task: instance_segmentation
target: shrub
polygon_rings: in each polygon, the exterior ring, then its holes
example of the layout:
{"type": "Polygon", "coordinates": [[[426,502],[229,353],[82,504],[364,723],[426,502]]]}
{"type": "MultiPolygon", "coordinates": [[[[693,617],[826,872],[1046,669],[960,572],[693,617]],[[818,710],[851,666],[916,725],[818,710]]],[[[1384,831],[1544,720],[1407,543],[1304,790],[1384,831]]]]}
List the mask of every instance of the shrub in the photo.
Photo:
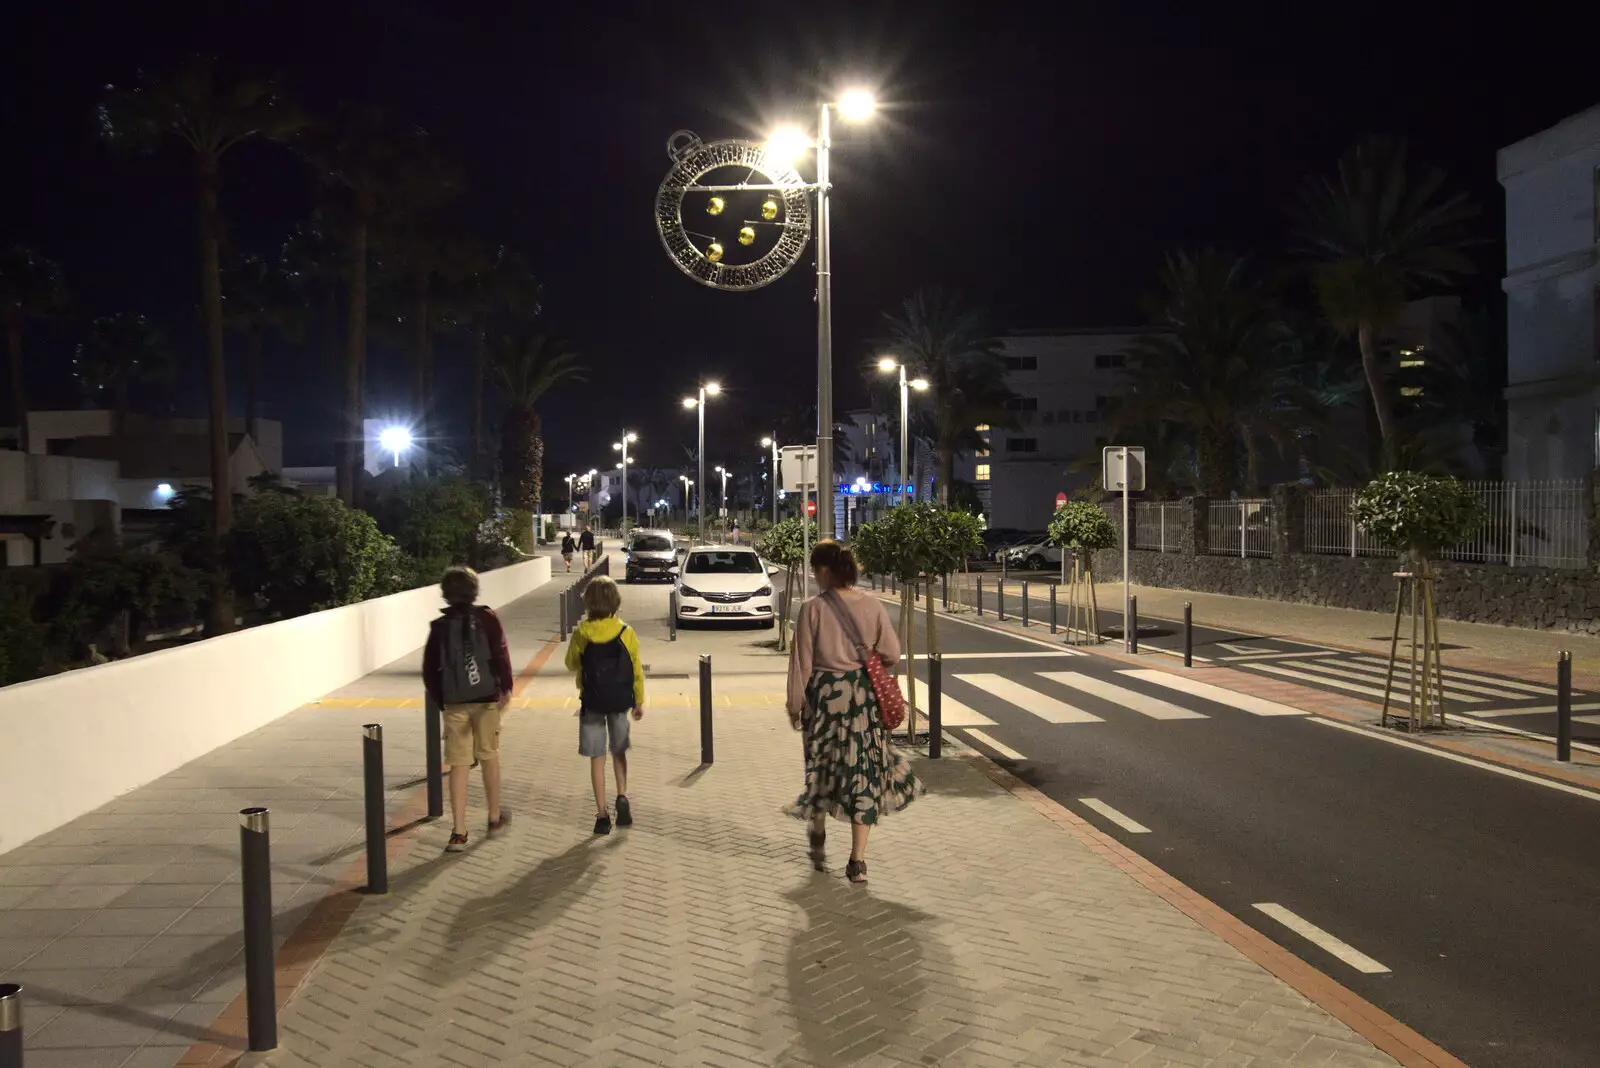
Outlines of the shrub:
{"type": "Polygon", "coordinates": [[[370,514],[349,508],[335,498],[265,494],[242,502],[223,548],[236,592],[263,603],[271,614],[288,617],[348,604],[393,591],[403,585],[405,563],[395,542],[381,532],[370,514]]]}
{"type": "Polygon", "coordinates": [[[1049,523],[1047,533],[1051,543],[1077,554],[1085,556],[1096,551],[1113,548],[1120,544],[1115,524],[1101,507],[1086,500],[1070,500],[1056,510],[1049,523]]]}
{"type": "Polygon", "coordinates": [[[40,592],[40,584],[31,580],[37,572],[29,568],[26,578],[20,580],[10,575],[0,576],[0,687],[36,678],[49,672],[55,660],[50,641],[50,629],[35,618],[35,611],[40,592]]]}
{"type": "Polygon", "coordinates": [[[976,516],[963,510],[948,509],[930,501],[893,508],[879,519],[859,527],[851,541],[851,546],[864,570],[870,573],[889,574],[908,580],[921,575],[947,574],[959,569],[970,554],[982,547],[981,529],[976,516]]]}
{"type": "Polygon", "coordinates": [[[1385,473],[1368,483],[1356,496],[1351,513],[1354,522],[1386,548],[1424,558],[1455,545],[1475,533],[1483,518],[1481,502],[1465,485],[1453,477],[1428,475],[1406,471],[1385,473]]]}
{"type": "Polygon", "coordinates": [[[74,558],[61,570],[64,592],[50,619],[59,647],[73,657],[111,631],[111,643],[119,652],[159,620],[186,621],[191,618],[203,592],[203,574],[184,564],[177,554],[123,549],[106,539],[78,543],[74,558]]]}

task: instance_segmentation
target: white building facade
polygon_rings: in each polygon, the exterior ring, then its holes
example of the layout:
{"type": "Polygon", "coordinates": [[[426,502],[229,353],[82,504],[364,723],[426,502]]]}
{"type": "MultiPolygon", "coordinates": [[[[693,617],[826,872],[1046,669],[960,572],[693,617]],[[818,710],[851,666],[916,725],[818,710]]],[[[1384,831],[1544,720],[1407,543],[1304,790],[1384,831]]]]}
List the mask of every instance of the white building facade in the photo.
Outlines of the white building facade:
{"type": "Polygon", "coordinates": [[[1498,178],[1505,191],[1507,264],[1503,286],[1508,302],[1508,384],[1506,392],[1509,429],[1505,478],[1521,480],[1585,477],[1600,464],[1600,263],[1600,111],[1600,104],[1498,152],[1498,178]]]}

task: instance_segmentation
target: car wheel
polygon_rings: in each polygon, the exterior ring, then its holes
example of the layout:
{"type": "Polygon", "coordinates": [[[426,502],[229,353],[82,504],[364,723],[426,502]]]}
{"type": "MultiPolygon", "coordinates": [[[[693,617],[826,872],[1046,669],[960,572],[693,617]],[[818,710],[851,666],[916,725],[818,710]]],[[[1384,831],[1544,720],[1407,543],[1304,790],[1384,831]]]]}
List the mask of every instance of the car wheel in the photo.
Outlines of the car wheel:
{"type": "Polygon", "coordinates": [[[762,629],[771,630],[776,626],[776,618],[764,620],[760,625],[762,629]]]}
{"type": "Polygon", "coordinates": [[[1032,570],[1043,570],[1046,565],[1046,560],[1040,555],[1036,554],[1029,557],[1027,563],[1028,568],[1032,570]]]}

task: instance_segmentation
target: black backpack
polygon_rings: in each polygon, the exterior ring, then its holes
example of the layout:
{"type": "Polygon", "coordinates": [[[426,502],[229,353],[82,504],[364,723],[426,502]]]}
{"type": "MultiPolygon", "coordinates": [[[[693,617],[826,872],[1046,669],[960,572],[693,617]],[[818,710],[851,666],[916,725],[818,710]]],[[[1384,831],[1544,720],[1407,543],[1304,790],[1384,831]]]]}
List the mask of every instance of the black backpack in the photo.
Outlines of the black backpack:
{"type": "Polygon", "coordinates": [[[498,685],[493,673],[492,656],[488,637],[475,608],[466,612],[449,614],[444,620],[443,650],[441,660],[441,690],[444,703],[449,705],[491,702],[498,697],[498,685]]]}
{"type": "Polygon", "coordinates": [[[626,712],[634,706],[634,674],[632,658],[622,639],[628,628],[624,626],[615,638],[604,642],[590,642],[581,653],[581,712],[587,714],[614,714],[626,712]]]}

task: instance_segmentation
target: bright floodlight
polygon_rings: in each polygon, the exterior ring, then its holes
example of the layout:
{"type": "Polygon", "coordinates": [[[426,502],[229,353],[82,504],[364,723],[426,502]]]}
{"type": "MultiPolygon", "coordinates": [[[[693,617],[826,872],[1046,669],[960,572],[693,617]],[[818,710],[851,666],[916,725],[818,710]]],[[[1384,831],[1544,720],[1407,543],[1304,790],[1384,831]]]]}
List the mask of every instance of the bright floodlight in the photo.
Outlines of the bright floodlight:
{"type": "Polygon", "coordinates": [[[920,390],[924,390],[928,388],[929,384],[927,380],[922,378],[917,378],[909,381],[908,384],[912,389],[920,390]]]}
{"type": "Polygon", "coordinates": [[[409,429],[401,426],[393,426],[384,429],[380,432],[379,439],[380,446],[394,455],[396,468],[400,465],[400,453],[412,446],[412,435],[409,429]]]}
{"type": "Polygon", "coordinates": [[[697,406],[697,399],[693,397],[685,397],[683,400],[683,408],[693,408],[697,406]]]}
{"type": "Polygon", "coordinates": [[[596,469],[590,469],[586,474],[591,478],[598,473],[596,469]]]}
{"type": "Polygon", "coordinates": [[[876,103],[872,94],[864,90],[856,89],[845,93],[840,99],[837,106],[841,117],[848,121],[862,121],[870,117],[875,111],[876,103]]]}
{"type": "Polygon", "coordinates": [[[887,372],[892,372],[898,368],[898,362],[892,357],[881,357],[877,364],[880,371],[887,372]]]}
{"type": "Polygon", "coordinates": [[[773,443],[773,439],[769,437],[765,437],[760,441],[760,445],[764,447],[770,447],[773,443]]]}
{"type": "Polygon", "coordinates": [[[790,166],[801,157],[811,146],[811,138],[796,126],[786,125],[775,129],[769,137],[766,147],[768,154],[777,162],[790,166]]]}
{"type": "Polygon", "coordinates": [[[720,393],[720,384],[712,382],[714,383],[707,383],[704,388],[706,393],[709,395],[716,395],[720,393]]]}
{"type": "Polygon", "coordinates": [[[625,440],[630,443],[638,441],[638,435],[632,431],[626,434],[625,440]]]}
{"type": "Polygon", "coordinates": [[[614,451],[622,449],[622,443],[618,442],[619,443],[613,443],[612,447],[614,451]]]}

